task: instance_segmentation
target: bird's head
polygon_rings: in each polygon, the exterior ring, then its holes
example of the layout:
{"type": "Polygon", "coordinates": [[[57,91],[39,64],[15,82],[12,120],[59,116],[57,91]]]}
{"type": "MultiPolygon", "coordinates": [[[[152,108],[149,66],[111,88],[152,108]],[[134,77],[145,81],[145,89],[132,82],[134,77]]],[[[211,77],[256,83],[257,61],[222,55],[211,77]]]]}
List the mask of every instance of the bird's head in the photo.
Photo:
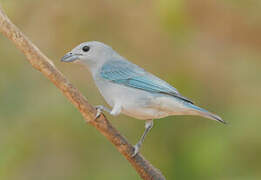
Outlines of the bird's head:
{"type": "Polygon", "coordinates": [[[95,41],[92,41],[88,42],[84,42],[77,46],[69,52],[64,55],[61,60],[63,62],[74,62],[82,64],[89,66],[93,66],[95,65],[104,63],[104,62],[115,54],[116,54],[114,50],[109,46],[100,42],[95,41]]]}

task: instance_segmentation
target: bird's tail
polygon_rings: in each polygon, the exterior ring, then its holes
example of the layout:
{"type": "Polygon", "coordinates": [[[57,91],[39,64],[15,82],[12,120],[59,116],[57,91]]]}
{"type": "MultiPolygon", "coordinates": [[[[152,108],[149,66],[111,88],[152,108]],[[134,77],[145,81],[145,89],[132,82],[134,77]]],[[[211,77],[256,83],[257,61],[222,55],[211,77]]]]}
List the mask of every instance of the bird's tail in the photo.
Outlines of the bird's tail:
{"type": "Polygon", "coordinates": [[[224,124],[226,124],[226,122],[220,117],[219,116],[209,112],[210,111],[208,111],[204,109],[194,105],[195,104],[187,103],[187,108],[188,106],[191,110],[191,114],[190,112],[191,115],[196,115],[204,117],[210,119],[220,122],[224,124]]]}

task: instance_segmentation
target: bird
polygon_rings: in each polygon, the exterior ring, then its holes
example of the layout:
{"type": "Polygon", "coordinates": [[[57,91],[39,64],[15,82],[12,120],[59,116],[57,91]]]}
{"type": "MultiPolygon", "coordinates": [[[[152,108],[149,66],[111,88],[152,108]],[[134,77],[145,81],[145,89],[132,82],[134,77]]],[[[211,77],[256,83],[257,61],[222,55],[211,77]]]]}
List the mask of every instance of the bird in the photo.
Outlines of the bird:
{"type": "Polygon", "coordinates": [[[88,41],[80,44],[64,55],[61,59],[62,62],[80,64],[88,69],[100,93],[111,108],[101,105],[96,106],[97,113],[95,118],[99,117],[104,110],[111,115],[116,116],[122,114],[141,120],[145,120],[145,130],[139,140],[134,147],[133,158],[139,152],[146,136],[153,126],[153,120],[176,115],[195,115],[214,120],[225,124],[225,121],[220,117],[202,108],[197,106],[189,99],[179,93],[179,91],[168,83],[126,59],[119,54],[110,46],[98,41],[88,41]]]}

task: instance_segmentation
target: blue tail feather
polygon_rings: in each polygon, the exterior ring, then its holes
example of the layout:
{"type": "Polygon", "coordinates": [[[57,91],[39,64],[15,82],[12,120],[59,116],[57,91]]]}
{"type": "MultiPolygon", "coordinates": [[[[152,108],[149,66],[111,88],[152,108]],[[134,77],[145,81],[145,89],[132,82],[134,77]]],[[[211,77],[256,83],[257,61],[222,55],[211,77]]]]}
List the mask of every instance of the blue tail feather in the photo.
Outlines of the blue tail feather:
{"type": "Polygon", "coordinates": [[[220,122],[226,124],[226,122],[220,117],[219,116],[209,112],[209,111],[206,110],[195,105],[190,103],[186,103],[186,106],[194,110],[196,110],[195,113],[196,114],[202,116],[206,118],[212,119],[220,122]]]}

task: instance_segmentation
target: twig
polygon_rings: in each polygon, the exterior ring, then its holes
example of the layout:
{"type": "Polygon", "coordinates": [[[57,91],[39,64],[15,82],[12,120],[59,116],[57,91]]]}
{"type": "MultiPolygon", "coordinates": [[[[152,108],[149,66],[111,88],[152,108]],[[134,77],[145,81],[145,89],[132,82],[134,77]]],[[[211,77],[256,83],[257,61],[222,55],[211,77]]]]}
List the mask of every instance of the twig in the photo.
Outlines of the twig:
{"type": "Polygon", "coordinates": [[[143,179],[164,180],[165,178],[160,171],[151,165],[142,155],[138,154],[133,158],[131,155],[134,150],[132,146],[111,124],[103,114],[97,119],[95,120],[96,109],[88,103],[87,99],[68,81],[65,77],[54,65],[51,60],[40,51],[8,18],[0,7],[0,32],[4,35],[15,44],[18,49],[21,50],[33,67],[43,73],[50,81],[54,83],[56,87],[60,89],[65,96],[73,103],[80,112],[86,121],[87,122],[92,125],[110,141],[124,157],[128,160],[138,173],[143,179]]]}

